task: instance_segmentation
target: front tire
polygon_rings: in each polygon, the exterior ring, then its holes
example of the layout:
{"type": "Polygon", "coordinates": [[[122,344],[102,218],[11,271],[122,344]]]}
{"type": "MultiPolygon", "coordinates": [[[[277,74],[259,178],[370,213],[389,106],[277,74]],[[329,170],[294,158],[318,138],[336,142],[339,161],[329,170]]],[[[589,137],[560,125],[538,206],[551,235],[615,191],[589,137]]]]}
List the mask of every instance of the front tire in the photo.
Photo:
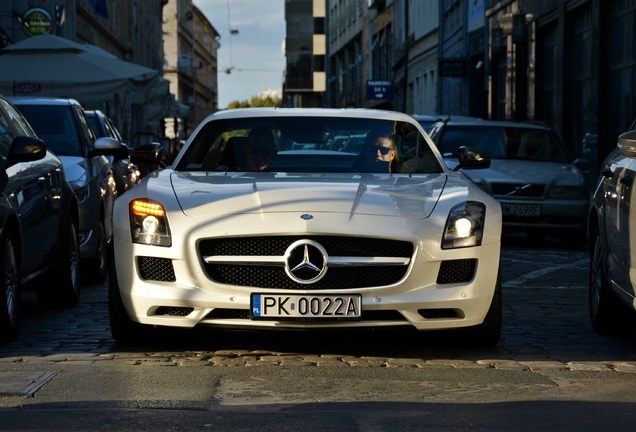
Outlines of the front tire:
{"type": "Polygon", "coordinates": [[[484,320],[481,324],[473,327],[467,336],[469,345],[476,347],[493,347],[497,345],[501,339],[502,323],[502,312],[503,308],[502,301],[502,286],[500,276],[498,275],[490,307],[484,320]]]}
{"type": "Polygon", "coordinates": [[[591,250],[589,274],[589,313],[592,326],[597,333],[602,334],[618,334],[627,332],[633,327],[633,314],[625,305],[621,303],[617,297],[611,290],[608,278],[607,269],[604,252],[602,246],[600,235],[597,234],[594,239],[593,248],[591,250]]]}
{"type": "Polygon", "coordinates": [[[85,270],[83,274],[86,282],[92,284],[100,284],[105,281],[108,273],[108,241],[106,237],[105,225],[103,219],[100,219],[96,233],[98,242],[97,243],[97,250],[95,256],[85,261],[85,270]]]}
{"type": "Polygon", "coordinates": [[[118,342],[124,344],[131,344],[148,340],[152,335],[152,328],[131,320],[126,310],[122,300],[115,267],[114,260],[111,253],[110,265],[108,298],[109,302],[109,319],[112,337],[118,342]]]}
{"type": "Polygon", "coordinates": [[[0,276],[2,279],[2,291],[3,295],[0,304],[0,341],[7,342],[15,340],[19,332],[21,317],[21,291],[17,255],[14,238],[12,234],[8,232],[0,239],[0,276]]]}
{"type": "Polygon", "coordinates": [[[36,292],[39,304],[45,307],[71,307],[76,305],[79,301],[81,290],[80,263],[80,250],[78,236],[78,229],[77,222],[73,221],[69,221],[64,234],[60,242],[60,252],[55,272],[55,282],[52,284],[46,283],[39,287],[36,292]]]}

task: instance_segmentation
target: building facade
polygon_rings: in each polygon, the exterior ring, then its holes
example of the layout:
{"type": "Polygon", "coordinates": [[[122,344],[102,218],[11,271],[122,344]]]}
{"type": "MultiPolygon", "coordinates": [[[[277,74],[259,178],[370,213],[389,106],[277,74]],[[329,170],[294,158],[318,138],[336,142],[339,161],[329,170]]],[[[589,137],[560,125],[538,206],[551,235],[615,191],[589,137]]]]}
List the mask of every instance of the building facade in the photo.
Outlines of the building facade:
{"type": "Polygon", "coordinates": [[[324,96],[326,89],[326,62],[327,50],[325,34],[326,8],[326,0],[285,0],[285,10],[286,32],[285,46],[286,68],[282,98],[284,106],[295,107],[324,107],[324,96]]]}
{"type": "Polygon", "coordinates": [[[170,82],[170,93],[175,95],[175,102],[166,114],[164,121],[164,134],[167,138],[181,140],[186,139],[197,125],[208,115],[218,110],[218,88],[217,84],[218,64],[219,33],[200,10],[192,4],[192,0],[169,0],[164,7],[163,36],[163,49],[164,55],[163,76],[170,82]]]}

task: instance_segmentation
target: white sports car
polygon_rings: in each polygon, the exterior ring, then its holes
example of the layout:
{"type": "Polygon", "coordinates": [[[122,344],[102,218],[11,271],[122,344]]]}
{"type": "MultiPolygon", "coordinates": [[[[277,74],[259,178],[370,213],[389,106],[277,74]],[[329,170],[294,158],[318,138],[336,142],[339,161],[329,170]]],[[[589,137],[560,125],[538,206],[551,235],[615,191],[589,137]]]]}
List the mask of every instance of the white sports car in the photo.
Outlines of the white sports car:
{"type": "MultiPolygon", "coordinates": [[[[360,109],[280,109],[258,108],[222,111],[212,115],[201,123],[177,156],[172,166],[150,174],[143,182],[116,200],[109,296],[110,320],[113,337],[120,342],[134,342],[160,326],[191,328],[198,326],[299,329],[409,327],[419,330],[467,329],[473,344],[487,346],[498,344],[501,331],[501,287],[499,272],[502,215],[499,203],[458,172],[449,170],[429,137],[411,116],[395,112],[360,109]]],[[[462,148],[458,167],[473,169],[489,167],[489,159],[469,148],[462,148]]],[[[153,149],[146,157],[138,151],[133,156],[135,163],[151,163],[158,153],[153,149]]]]}

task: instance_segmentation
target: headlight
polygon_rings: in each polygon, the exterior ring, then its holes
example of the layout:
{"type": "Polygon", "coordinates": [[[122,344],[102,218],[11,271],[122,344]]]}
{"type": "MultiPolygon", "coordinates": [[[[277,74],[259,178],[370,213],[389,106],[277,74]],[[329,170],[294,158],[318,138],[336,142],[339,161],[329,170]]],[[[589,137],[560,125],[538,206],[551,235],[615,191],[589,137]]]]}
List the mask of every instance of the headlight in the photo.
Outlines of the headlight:
{"type": "Polygon", "coordinates": [[[75,194],[78,201],[78,205],[80,205],[87,201],[90,194],[89,192],[89,188],[87,183],[83,181],[75,181],[73,182],[69,182],[75,194]]]}
{"type": "Polygon", "coordinates": [[[586,199],[586,193],[585,189],[578,187],[554,187],[549,191],[548,197],[554,199],[573,199],[571,200],[580,199],[586,199]]]}
{"type": "Polygon", "coordinates": [[[168,224],[165,213],[165,211],[161,205],[155,202],[148,200],[141,200],[137,199],[130,203],[130,215],[132,242],[150,245],[171,246],[171,239],[168,224]]]}
{"type": "Polygon", "coordinates": [[[468,201],[457,205],[452,208],[450,212],[447,220],[442,243],[442,249],[448,249],[479,246],[482,241],[486,209],[484,203],[473,201],[468,201]]]}

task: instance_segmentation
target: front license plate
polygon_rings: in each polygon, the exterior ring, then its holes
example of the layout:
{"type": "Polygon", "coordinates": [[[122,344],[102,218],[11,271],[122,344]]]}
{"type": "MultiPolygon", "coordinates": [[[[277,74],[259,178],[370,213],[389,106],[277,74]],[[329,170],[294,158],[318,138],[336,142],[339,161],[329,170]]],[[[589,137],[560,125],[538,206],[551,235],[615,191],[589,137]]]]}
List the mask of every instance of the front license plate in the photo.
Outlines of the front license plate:
{"type": "Polygon", "coordinates": [[[298,320],[359,320],[361,316],[361,295],[293,295],[273,293],[263,294],[252,293],[251,298],[251,314],[253,319],[298,320]]]}
{"type": "Polygon", "coordinates": [[[536,217],[541,215],[541,206],[534,204],[502,204],[502,212],[504,216],[511,216],[532,217],[536,217]]]}

